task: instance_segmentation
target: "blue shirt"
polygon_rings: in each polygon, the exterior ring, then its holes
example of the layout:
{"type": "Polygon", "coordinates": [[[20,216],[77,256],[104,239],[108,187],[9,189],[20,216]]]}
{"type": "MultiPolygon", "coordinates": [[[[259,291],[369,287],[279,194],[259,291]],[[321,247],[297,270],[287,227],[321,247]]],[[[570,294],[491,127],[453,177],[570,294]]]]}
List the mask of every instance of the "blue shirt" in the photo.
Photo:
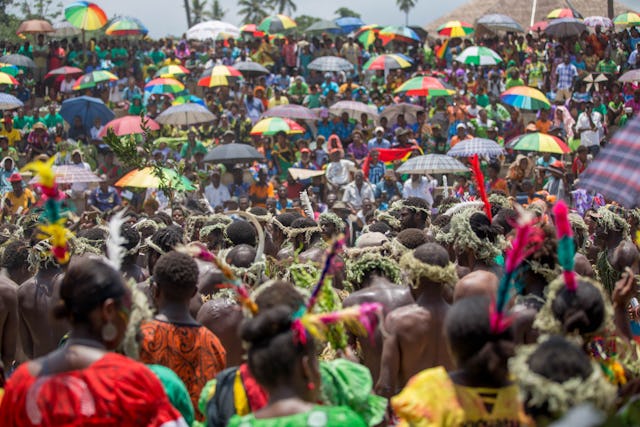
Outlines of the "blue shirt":
{"type": "Polygon", "coordinates": [[[106,211],[120,205],[121,201],[120,195],[118,193],[113,187],[108,187],[107,192],[102,192],[101,188],[99,187],[92,192],[90,197],[89,204],[95,207],[101,211],[106,211]]]}
{"type": "Polygon", "coordinates": [[[355,124],[348,122],[345,124],[342,120],[335,125],[335,133],[337,134],[341,141],[345,141],[345,140],[349,139],[352,133],[355,129],[355,124]]]}
{"type": "Polygon", "coordinates": [[[400,183],[396,182],[391,182],[386,180],[382,180],[376,185],[375,190],[375,194],[376,198],[383,198],[383,202],[389,202],[393,197],[397,195],[402,198],[402,187],[400,183]],[[383,197],[383,192],[385,193],[383,197]]]}
{"type": "Polygon", "coordinates": [[[371,139],[370,139],[367,144],[370,151],[373,149],[380,148],[384,149],[389,148],[390,148],[391,144],[392,143],[388,140],[384,138],[383,139],[379,141],[375,137],[371,139]]]}
{"type": "Polygon", "coordinates": [[[374,165],[369,162],[369,173],[368,177],[369,181],[372,185],[377,185],[382,179],[384,175],[385,171],[385,166],[383,162],[379,161],[374,165]]]}
{"type": "Polygon", "coordinates": [[[327,141],[333,133],[335,133],[335,126],[333,122],[329,120],[326,124],[321,121],[316,123],[317,131],[318,135],[322,135],[327,141]]]}

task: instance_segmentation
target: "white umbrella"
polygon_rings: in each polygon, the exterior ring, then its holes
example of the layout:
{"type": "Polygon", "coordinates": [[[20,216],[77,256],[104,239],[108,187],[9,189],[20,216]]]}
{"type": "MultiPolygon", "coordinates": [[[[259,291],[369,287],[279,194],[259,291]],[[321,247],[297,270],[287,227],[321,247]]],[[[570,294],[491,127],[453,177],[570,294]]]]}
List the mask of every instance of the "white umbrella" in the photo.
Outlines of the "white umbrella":
{"type": "Polygon", "coordinates": [[[81,34],[81,29],[74,27],[71,23],[64,21],[66,22],[61,22],[53,24],[53,27],[55,31],[51,36],[57,38],[71,37],[77,35],[81,34]]]}
{"type": "Polygon", "coordinates": [[[417,113],[421,111],[425,111],[424,107],[418,105],[406,103],[400,103],[396,104],[393,104],[384,108],[379,117],[386,117],[389,123],[396,123],[398,115],[402,114],[407,122],[407,123],[412,124],[417,122],[417,113]]]}
{"type": "Polygon", "coordinates": [[[349,118],[359,121],[362,113],[368,114],[369,118],[375,119],[378,115],[375,107],[365,104],[361,102],[353,101],[339,101],[331,106],[329,109],[329,112],[337,116],[339,116],[346,112],[349,116],[349,118]]]}
{"type": "Polygon", "coordinates": [[[495,65],[503,61],[499,54],[492,50],[492,49],[480,46],[472,46],[467,48],[463,51],[455,58],[458,62],[471,65],[478,65],[482,66],[491,65],[495,65]]]}
{"type": "Polygon", "coordinates": [[[232,24],[217,20],[211,20],[209,21],[201,22],[188,29],[186,35],[187,39],[194,40],[206,40],[210,39],[215,40],[221,35],[226,35],[235,38],[240,37],[241,32],[239,28],[232,24]]]}
{"type": "Polygon", "coordinates": [[[207,108],[195,103],[188,103],[170,107],[156,117],[156,121],[161,124],[178,126],[185,125],[187,126],[195,124],[211,122],[215,119],[215,115],[208,110],[207,108]]]}
{"type": "Polygon", "coordinates": [[[411,158],[398,168],[396,172],[400,174],[441,174],[461,172],[467,172],[468,168],[459,161],[454,158],[447,155],[435,154],[430,154],[411,158]]]}
{"type": "Polygon", "coordinates": [[[326,72],[352,71],[355,67],[350,62],[343,58],[334,56],[323,56],[315,59],[308,64],[308,69],[326,72]]]}

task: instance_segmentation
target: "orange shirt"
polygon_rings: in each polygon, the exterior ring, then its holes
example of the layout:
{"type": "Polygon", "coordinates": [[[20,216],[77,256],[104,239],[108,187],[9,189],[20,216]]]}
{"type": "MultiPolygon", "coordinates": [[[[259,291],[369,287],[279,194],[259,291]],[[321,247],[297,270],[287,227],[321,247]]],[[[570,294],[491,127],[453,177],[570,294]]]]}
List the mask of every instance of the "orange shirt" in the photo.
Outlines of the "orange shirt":
{"type": "Polygon", "coordinates": [[[490,190],[493,191],[497,191],[502,192],[506,195],[509,194],[507,181],[505,179],[501,178],[497,178],[496,180],[492,181],[489,182],[490,190]]]}
{"type": "Polygon", "coordinates": [[[467,135],[462,139],[457,135],[455,135],[451,138],[450,143],[450,148],[452,148],[462,140],[465,139],[472,139],[472,137],[471,135],[467,135]]]}
{"type": "Polygon", "coordinates": [[[535,125],[538,132],[545,133],[549,133],[550,130],[553,123],[551,120],[541,121],[543,120],[538,119],[535,125]]]}
{"type": "Polygon", "coordinates": [[[267,198],[271,197],[271,198],[275,197],[274,187],[272,183],[268,183],[265,185],[261,185],[258,181],[250,186],[249,191],[249,197],[251,201],[253,206],[262,207],[266,207],[266,202],[267,198]]]}

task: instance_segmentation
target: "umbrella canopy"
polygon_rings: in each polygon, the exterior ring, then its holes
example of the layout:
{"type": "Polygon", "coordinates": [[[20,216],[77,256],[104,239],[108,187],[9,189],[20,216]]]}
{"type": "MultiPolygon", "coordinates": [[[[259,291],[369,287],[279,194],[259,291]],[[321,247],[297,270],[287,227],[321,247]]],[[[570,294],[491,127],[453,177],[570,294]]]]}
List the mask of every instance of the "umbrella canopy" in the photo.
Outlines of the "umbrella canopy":
{"type": "Polygon", "coordinates": [[[304,133],[304,128],[294,121],[287,118],[275,117],[268,117],[257,122],[253,127],[250,132],[251,135],[274,135],[280,132],[284,132],[288,134],[304,133]]]}
{"type": "Polygon", "coordinates": [[[459,62],[470,65],[479,65],[483,66],[488,65],[494,65],[503,61],[499,54],[488,48],[480,46],[472,46],[467,48],[458,55],[456,59],[459,62]]]}
{"type": "Polygon", "coordinates": [[[598,26],[609,29],[614,27],[614,23],[610,18],[601,16],[590,16],[583,20],[584,24],[589,27],[594,28],[598,26]]]}
{"type": "Polygon", "coordinates": [[[179,65],[167,65],[162,67],[155,73],[155,77],[167,78],[171,78],[175,76],[180,76],[185,75],[191,73],[186,67],[179,65]]]}
{"type": "Polygon", "coordinates": [[[241,34],[242,33],[246,33],[251,35],[255,37],[262,37],[266,34],[263,32],[258,30],[256,24],[245,24],[240,27],[241,34]]]}
{"type": "Polygon", "coordinates": [[[618,81],[623,82],[636,82],[640,81],[640,69],[634,69],[626,72],[618,79],[618,81]]]}
{"type": "Polygon", "coordinates": [[[466,166],[456,159],[447,155],[435,154],[429,154],[411,158],[399,167],[395,172],[402,174],[443,174],[461,172],[466,172],[469,170],[466,166]]]}
{"type": "Polygon", "coordinates": [[[447,156],[458,157],[470,157],[476,154],[480,156],[485,156],[492,157],[504,154],[505,150],[497,143],[491,140],[482,138],[473,138],[471,139],[463,140],[459,142],[447,152],[447,156]]]}
{"type": "Polygon", "coordinates": [[[66,6],[64,10],[65,17],[68,22],[77,28],[82,30],[93,31],[101,28],[107,23],[107,17],[104,11],[97,4],[86,1],[77,1],[66,6]]]}
{"type": "Polygon", "coordinates": [[[1,72],[0,73],[0,85],[5,85],[3,84],[12,85],[18,85],[19,83],[14,77],[7,73],[1,72]]]}
{"type": "Polygon", "coordinates": [[[406,81],[393,92],[396,93],[403,93],[409,96],[448,96],[456,92],[448,88],[438,79],[434,77],[424,76],[417,76],[406,81]]]}
{"type": "Polygon", "coordinates": [[[274,107],[267,110],[262,116],[265,117],[276,117],[292,119],[305,120],[317,120],[318,118],[317,114],[310,109],[306,107],[300,105],[292,104],[287,104],[274,107]]]}
{"type": "Polygon", "coordinates": [[[173,100],[171,104],[174,105],[181,105],[187,103],[195,103],[206,107],[205,101],[203,99],[193,95],[182,95],[178,96],[173,100]]]}
{"type": "Polygon", "coordinates": [[[632,12],[627,12],[629,13],[624,13],[615,17],[613,21],[615,25],[629,26],[640,25],[640,15],[632,12]]]}
{"type": "Polygon", "coordinates": [[[360,121],[361,115],[366,114],[371,118],[377,118],[378,114],[376,108],[372,106],[365,104],[361,102],[353,101],[339,101],[331,106],[329,109],[329,112],[336,116],[340,116],[344,113],[348,114],[350,119],[360,121]]]}
{"type": "Polygon", "coordinates": [[[60,38],[70,37],[81,34],[81,30],[75,27],[67,21],[63,22],[55,23],[53,27],[55,31],[51,37],[60,38]]]}
{"type": "Polygon", "coordinates": [[[234,38],[240,37],[241,33],[241,29],[234,25],[223,21],[215,20],[211,20],[196,24],[187,30],[186,37],[191,40],[216,40],[221,35],[228,35],[234,38]]]}
{"type": "Polygon", "coordinates": [[[357,30],[366,24],[358,17],[342,17],[335,20],[335,24],[339,26],[345,34],[350,33],[357,30]]]}
{"type": "Polygon", "coordinates": [[[220,144],[209,151],[202,160],[206,162],[234,164],[235,163],[247,163],[255,161],[260,161],[264,159],[263,155],[250,145],[238,143],[232,143],[228,144],[220,144]]]}
{"type": "Polygon", "coordinates": [[[323,56],[315,59],[308,64],[308,68],[314,70],[325,72],[351,71],[355,68],[350,62],[343,58],[335,56],[323,56]]]}
{"type": "Polygon", "coordinates": [[[101,99],[87,96],[79,96],[81,97],[71,98],[63,101],[59,113],[66,122],[73,125],[74,117],[79,116],[86,130],[90,129],[93,125],[96,118],[100,119],[102,123],[107,123],[115,118],[115,114],[104,103],[101,99]]]}
{"type": "Polygon", "coordinates": [[[361,28],[356,34],[358,40],[362,43],[365,48],[368,48],[372,44],[373,44],[380,31],[382,27],[378,25],[368,25],[361,28]]]}
{"type": "Polygon", "coordinates": [[[9,74],[14,77],[18,75],[20,73],[20,69],[16,66],[12,64],[8,64],[0,63],[0,72],[3,72],[9,74]]]}
{"type": "Polygon", "coordinates": [[[182,126],[183,125],[187,126],[196,124],[212,122],[216,116],[205,107],[196,103],[188,103],[180,105],[172,106],[168,108],[156,117],[156,121],[161,124],[166,125],[182,126]]]}
{"type": "Polygon", "coordinates": [[[0,57],[0,62],[14,65],[20,67],[31,68],[35,68],[35,64],[33,60],[26,56],[18,54],[11,54],[0,57]]]}
{"type": "Polygon", "coordinates": [[[237,69],[233,66],[221,65],[215,65],[215,66],[205,69],[200,77],[203,78],[210,76],[238,77],[242,77],[242,73],[237,69]]]}
{"type": "MultiPolygon", "coordinates": [[[[142,123],[140,116],[128,115],[113,120],[107,123],[100,132],[98,136],[103,137],[107,135],[108,129],[112,129],[117,136],[121,136],[135,134],[143,134],[142,123]]],[[[153,131],[160,129],[160,125],[152,119],[148,118],[145,118],[146,122],[146,127],[153,131]]]]}
{"type": "Polygon", "coordinates": [[[580,176],[579,187],[589,189],[601,193],[607,198],[617,202],[628,208],[640,207],[640,170],[638,166],[640,159],[640,116],[636,115],[626,126],[614,134],[610,141],[580,176]]]}
{"type": "Polygon", "coordinates": [[[115,186],[120,187],[153,188],[160,188],[163,183],[167,185],[174,190],[181,191],[192,191],[197,189],[186,176],[179,175],[174,169],[162,168],[159,176],[155,175],[153,167],[147,167],[142,169],[136,169],[128,173],[115,183],[115,186]]]}
{"type": "Polygon", "coordinates": [[[52,33],[56,31],[48,21],[35,19],[36,20],[28,20],[21,23],[16,32],[18,34],[23,34],[46,33],[52,33]]]}
{"type": "Polygon", "coordinates": [[[322,32],[337,33],[341,32],[341,28],[332,21],[325,20],[321,20],[314,23],[305,30],[305,32],[322,32]]]}
{"type": "MultiPolygon", "coordinates": [[[[102,182],[101,178],[89,170],[85,169],[84,167],[73,165],[61,165],[52,167],[56,177],[56,182],[60,184],[87,183],[93,183],[102,182]]],[[[39,182],[39,177],[34,177],[29,182],[29,184],[35,184],[39,182]]]]}
{"type": "Polygon", "coordinates": [[[408,123],[412,124],[417,122],[417,112],[426,110],[422,107],[417,105],[406,103],[399,103],[397,104],[393,104],[384,108],[384,110],[380,114],[379,118],[386,117],[389,123],[395,123],[399,115],[404,115],[405,119],[408,123]]]}
{"type": "Polygon", "coordinates": [[[91,88],[95,87],[99,84],[104,83],[110,81],[114,81],[119,80],[117,76],[110,72],[105,70],[98,70],[85,74],[77,79],[73,87],[73,90],[79,90],[91,88]]]}
{"type": "Polygon", "coordinates": [[[586,26],[581,20],[574,18],[560,18],[550,21],[545,30],[544,30],[546,34],[556,37],[567,37],[579,35],[586,30],[586,26]]]}
{"type": "Polygon", "coordinates": [[[21,107],[25,104],[13,95],[4,93],[0,93],[0,110],[9,110],[21,107]]]}
{"type": "Polygon", "coordinates": [[[487,14],[479,18],[476,23],[490,30],[495,31],[522,32],[524,32],[524,30],[520,24],[512,18],[506,15],[500,14],[487,14]]]}
{"type": "Polygon", "coordinates": [[[386,39],[387,43],[389,41],[396,40],[406,42],[420,41],[420,36],[413,30],[407,26],[388,26],[381,29],[378,34],[382,39],[386,39]]]}
{"type": "Polygon", "coordinates": [[[372,58],[367,61],[363,66],[363,70],[386,70],[402,68],[408,68],[413,65],[409,57],[399,54],[384,54],[372,58]]]}
{"type": "Polygon", "coordinates": [[[474,29],[472,25],[466,22],[454,20],[455,21],[449,21],[443,24],[436,29],[439,35],[450,37],[465,37],[473,33],[474,29]]]}
{"type": "Polygon", "coordinates": [[[522,151],[530,151],[548,153],[555,153],[559,154],[570,153],[571,149],[559,138],[552,135],[537,132],[535,133],[530,133],[522,135],[509,142],[509,145],[512,149],[522,151]]]}
{"type": "Polygon", "coordinates": [[[501,100],[506,104],[519,108],[528,110],[549,109],[551,105],[547,97],[540,91],[534,88],[527,86],[516,86],[507,90],[500,95],[501,100]]]}
{"type": "Polygon", "coordinates": [[[259,30],[268,33],[281,33],[286,31],[297,27],[296,22],[291,18],[285,15],[279,14],[275,15],[268,16],[261,21],[257,28],[259,30]]]}
{"type": "Polygon", "coordinates": [[[212,75],[205,77],[201,78],[198,82],[198,86],[209,87],[229,86],[229,81],[227,76],[219,75],[212,75]]]}
{"type": "Polygon", "coordinates": [[[569,18],[574,18],[574,14],[571,8],[557,8],[550,11],[546,17],[548,19],[569,18]]]}
{"type": "Polygon", "coordinates": [[[83,70],[79,68],[67,66],[63,66],[52,70],[47,73],[44,78],[46,79],[53,78],[60,76],[68,76],[66,75],[74,76],[82,74],[83,70]]]}
{"type": "Polygon", "coordinates": [[[535,32],[539,32],[544,31],[547,27],[549,23],[548,21],[540,21],[535,23],[528,29],[531,31],[535,32]]]}
{"type": "Polygon", "coordinates": [[[249,61],[240,61],[234,64],[234,68],[239,71],[244,75],[242,76],[251,77],[261,75],[266,75],[270,73],[265,67],[258,63],[249,61]]]}
{"type": "Polygon", "coordinates": [[[185,90],[185,86],[179,81],[175,79],[169,78],[157,78],[148,82],[145,86],[145,91],[149,92],[152,94],[178,93],[185,90]]]}
{"type": "Polygon", "coordinates": [[[148,30],[146,26],[138,19],[133,17],[120,17],[114,19],[107,29],[106,32],[107,35],[116,36],[127,36],[144,35],[148,34],[148,30]]]}

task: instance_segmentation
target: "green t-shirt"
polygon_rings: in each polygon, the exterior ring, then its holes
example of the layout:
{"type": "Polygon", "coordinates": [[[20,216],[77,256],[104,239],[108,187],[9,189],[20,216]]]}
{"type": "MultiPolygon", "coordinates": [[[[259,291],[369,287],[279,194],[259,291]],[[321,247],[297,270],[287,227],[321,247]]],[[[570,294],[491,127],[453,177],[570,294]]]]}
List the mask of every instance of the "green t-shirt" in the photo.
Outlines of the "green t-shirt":
{"type": "Polygon", "coordinates": [[[26,116],[20,117],[16,116],[13,120],[13,127],[19,130],[29,129],[33,126],[34,122],[33,117],[31,116],[26,116]]]}
{"type": "Polygon", "coordinates": [[[196,141],[195,145],[191,151],[189,149],[189,144],[188,142],[184,143],[181,149],[180,154],[181,158],[191,157],[195,154],[198,153],[202,153],[206,154],[208,151],[206,147],[199,141],[196,141]],[[190,155],[188,157],[189,151],[190,155]]]}
{"type": "Polygon", "coordinates": [[[149,56],[155,64],[159,64],[163,62],[166,58],[166,56],[163,51],[157,50],[155,51],[150,51],[149,56]]]}
{"type": "Polygon", "coordinates": [[[243,417],[236,415],[231,418],[227,427],[344,427],[366,427],[365,423],[358,415],[348,408],[344,407],[318,406],[307,412],[283,417],[256,419],[254,414],[249,414],[243,417]]]}
{"type": "Polygon", "coordinates": [[[522,78],[515,79],[511,78],[508,78],[506,81],[505,88],[508,89],[509,89],[516,86],[524,86],[525,84],[522,78]]]}
{"type": "Polygon", "coordinates": [[[42,120],[42,121],[45,125],[48,128],[54,128],[58,123],[60,124],[64,124],[64,120],[62,116],[58,113],[53,114],[55,115],[49,114],[47,114],[42,120]]]}
{"type": "Polygon", "coordinates": [[[111,52],[112,61],[117,67],[124,65],[128,56],[127,50],[121,47],[113,48],[112,47],[111,52]]]}

